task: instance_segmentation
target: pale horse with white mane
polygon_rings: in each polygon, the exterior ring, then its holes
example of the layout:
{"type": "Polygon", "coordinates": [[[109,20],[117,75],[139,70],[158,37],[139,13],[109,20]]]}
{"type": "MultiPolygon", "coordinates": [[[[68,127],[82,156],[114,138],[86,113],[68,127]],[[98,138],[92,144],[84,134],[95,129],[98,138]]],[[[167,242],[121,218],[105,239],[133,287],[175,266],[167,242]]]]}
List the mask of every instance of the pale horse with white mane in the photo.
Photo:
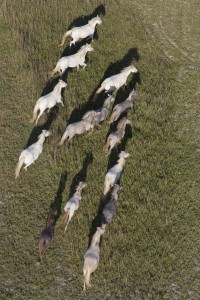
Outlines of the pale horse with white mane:
{"type": "Polygon", "coordinates": [[[136,73],[139,71],[132,65],[130,65],[122,70],[120,73],[107,78],[103,81],[99,89],[98,88],[93,98],[93,101],[95,101],[99,94],[100,94],[104,89],[106,93],[109,93],[115,90],[117,90],[125,84],[130,73],[136,73]]]}
{"type": "Polygon", "coordinates": [[[24,163],[25,165],[24,169],[27,170],[28,167],[36,161],[39,156],[42,152],[45,139],[47,137],[50,135],[50,132],[46,130],[42,130],[42,132],[38,137],[38,141],[35,143],[31,145],[21,152],[18,163],[15,170],[15,179],[20,176],[19,175],[20,171],[23,165],[24,163]]]}
{"type": "Polygon", "coordinates": [[[59,60],[56,65],[56,66],[51,73],[51,76],[52,78],[55,73],[59,72],[62,77],[63,73],[68,69],[66,68],[72,68],[77,67],[77,70],[79,70],[79,66],[82,66],[84,70],[85,66],[86,68],[85,57],[87,53],[87,52],[94,51],[94,47],[93,49],[92,46],[88,44],[84,45],[83,45],[78,52],[74,54],[69,56],[65,56],[60,59],[59,60]]]}
{"type": "Polygon", "coordinates": [[[43,96],[38,99],[34,108],[33,116],[31,120],[30,121],[31,123],[35,121],[36,119],[36,126],[37,124],[39,119],[46,109],[50,110],[52,108],[57,104],[55,103],[61,103],[63,107],[64,106],[61,93],[62,88],[66,88],[67,87],[67,83],[60,79],[59,80],[59,81],[55,87],[54,87],[53,91],[43,96]]]}
{"type": "Polygon", "coordinates": [[[75,45],[76,42],[80,39],[86,38],[87,37],[93,39],[94,31],[95,33],[95,28],[97,24],[102,24],[102,21],[98,15],[97,16],[91,19],[86,25],[78,27],[75,27],[68,31],[64,34],[60,46],[63,46],[67,37],[70,36],[71,36],[73,40],[70,43],[70,48],[71,46],[71,45],[75,45]]]}
{"type": "Polygon", "coordinates": [[[65,213],[63,217],[63,222],[66,223],[65,229],[64,232],[65,232],[72,217],[73,217],[75,210],[77,210],[79,208],[80,202],[82,198],[82,194],[81,196],[82,190],[88,185],[84,182],[79,182],[79,184],[76,188],[76,190],[72,197],[71,197],[65,205],[64,208],[65,213]]]}
{"type": "Polygon", "coordinates": [[[100,227],[97,227],[97,229],[94,235],[93,235],[91,244],[87,251],[85,252],[84,257],[83,276],[84,274],[84,285],[83,289],[85,290],[87,285],[87,287],[91,287],[90,280],[91,273],[93,273],[97,268],[99,263],[100,253],[100,246],[99,248],[100,240],[101,237],[104,233],[105,231],[106,230],[100,227]]]}
{"type": "Polygon", "coordinates": [[[105,177],[104,185],[104,189],[103,194],[106,195],[110,190],[117,182],[120,178],[124,168],[126,160],[130,155],[130,154],[124,151],[121,151],[119,155],[119,160],[118,158],[117,164],[114,165],[107,173],[105,177]]]}

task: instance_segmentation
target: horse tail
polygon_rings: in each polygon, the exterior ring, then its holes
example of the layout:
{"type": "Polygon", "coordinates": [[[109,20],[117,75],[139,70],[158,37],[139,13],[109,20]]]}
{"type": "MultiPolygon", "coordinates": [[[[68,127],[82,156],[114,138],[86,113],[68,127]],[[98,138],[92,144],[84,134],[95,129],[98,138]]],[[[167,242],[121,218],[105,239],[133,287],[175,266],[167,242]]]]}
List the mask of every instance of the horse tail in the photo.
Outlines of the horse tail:
{"type": "Polygon", "coordinates": [[[61,44],[58,46],[63,46],[67,37],[70,35],[71,35],[72,31],[73,30],[70,30],[66,32],[63,36],[61,44]]]}
{"type": "Polygon", "coordinates": [[[19,174],[25,159],[25,157],[22,157],[19,161],[16,167],[15,172],[15,178],[16,180],[19,176],[19,174]]]}
{"type": "Polygon", "coordinates": [[[62,146],[64,142],[68,137],[68,130],[65,130],[65,131],[59,143],[58,142],[58,146],[62,146]]]}
{"type": "Polygon", "coordinates": [[[86,286],[88,287],[91,287],[90,282],[90,278],[91,272],[87,269],[88,270],[83,270],[84,274],[84,291],[86,286]]]}
{"type": "Polygon", "coordinates": [[[114,122],[115,121],[116,113],[114,110],[113,113],[112,113],[108,122],[108,124],[110,124],[114,122]]]}
{"type": "Polygon", "coordinates": [[[68,223],[69,215],[69,211],[70,210],[66,211],[61,221],[64,225],[66,223],[65,229],[64,230],[64,234],[66,230],[69,222],[68,223]]]}
{"type": "Polygon", "coordinates": [[[104,183],[104,187],[103,194],[104,196],[107,195],[108,192],[110,188],[110,186],[107,182],[105,185],[104,183]]]}
{"type": "Polygon", "coordinates": [[[107,141],[103,148],[103,151],[107,153],[108,151],[109,145],[109,141],[107,141]]]}
{"type": "Polygon", "coordinates": [[[64,225],[67,220],[69,215],[69,214],[68,210],[67,213],[66,211],[61,220],[62,225],[63,223],[64,225]]]}
{"type": "Polygon", "coordinates": [[[53,76],[57,71],[58,73],[57,65],[50,73],[50,77],[54,77],[53,76]]]}
{"type": "Polygon", "coordinates": [[[39,103],[36,103],[35,108],[34,106],[33,116],[30,120],[30,123],[32,123],[36,120],[38,111],[39,109],[39,103]]]}
{"type": "Polygon", "coordinates": [[[44,257],[44,254],[48,246],[48,244],[47,244],[45,239],[41,238],[43,239],[40,239],[39,244],[39,259],[41,262],[43,255],[44,257]]]}
{"type": "Polygon", "coordinates": [[[104,86],[102,86],[98,89],[97,90],[92,100],[93,101],[95,101],[100,93],[105,89],[104,86]]]}

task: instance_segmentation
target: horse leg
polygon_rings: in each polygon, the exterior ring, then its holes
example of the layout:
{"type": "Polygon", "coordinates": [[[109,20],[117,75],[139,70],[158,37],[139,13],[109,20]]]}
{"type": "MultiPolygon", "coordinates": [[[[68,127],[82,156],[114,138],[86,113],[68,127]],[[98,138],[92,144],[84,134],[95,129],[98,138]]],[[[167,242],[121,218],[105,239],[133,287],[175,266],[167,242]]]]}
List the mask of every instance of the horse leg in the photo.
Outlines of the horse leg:
{"type": "Polygon", "coordinates": [[[27,171],[27,169],[30,165],[34,163],[35,162],[30,162],[32,163],[29,163],[24,166],[24,170],[27,171]]]}
{"type": "Polygon", "coordinates": [[[88,36],[87,40],[91,39],[92,42],[93,40],[94,34],[92,34],[88,36]]]}
{"type": "Polygon", "coordinates": [[[80,64],[83,68],[84,70],[87,65],[87,64],[84,63],[84,62],[80,64]]]}
{"type": "Polygon", "coordinates": [[[63,68],[65,69],[60,69],[60,77],[62,80],[62,77],[67,69],[68,68],[63,68]]]}
{"type": "Polygon", "coordinates": [[[75,46],[76,41],[73,37],[73,39],[70,43],[70,48],[72,45],[75,46]]]}
{"type": "Polygon", "coordinates": [[[36,121],[36,126],[38,122],[38,121],[41,116],[43,112],[44,111],[40,111],[40,113],[39,113],[37,118],[36,121]]]}

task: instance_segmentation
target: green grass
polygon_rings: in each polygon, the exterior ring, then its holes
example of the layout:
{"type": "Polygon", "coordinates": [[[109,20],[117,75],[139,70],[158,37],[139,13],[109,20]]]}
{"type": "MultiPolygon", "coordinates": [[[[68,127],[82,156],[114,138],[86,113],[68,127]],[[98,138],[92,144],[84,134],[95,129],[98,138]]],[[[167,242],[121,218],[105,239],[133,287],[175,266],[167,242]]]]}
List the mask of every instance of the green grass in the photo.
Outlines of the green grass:
{"type": "MultiPolygon", "coordinates": [[[[199,62],[198,39],[199,34],[198,1],[190,3],[179,1],[104,1],[106,13],[102,18],[103,24],[97,27],[98,39],[93,42],[94,52],[89,53],[86,70],[70,72],[67,81],[69,86],[65,92],[65,108],[59,107],[50,127],[51,135],[45,144],[43,153],[34,165],[26,172],[22,170],[18,181],[14,181],[14,170],[20,153],[28,141],[36,139],[41,126],[47,121],[48,115],[41,117],[38,130],[29,123],[35,102],[46,88],[50,72],[64,51],[58,46],[64,33],[72,22],[81,16],[89,16],[101,1],[44,1],[7,1],[2,2],[0,45],[2,55],[0,91],[2,96],[0,117],[1,203],[1,273],[1,299],[48,299],[129,299],[133,300],[148,299],[199,299],[198,223],[199,187],[199,86],[199,62]],[[135,83],[139,94],[134,110],[128,114],[132,122],[132,138],[125,140],[126,150],[133,155],[127,161],[121,183],[123,190],[120,195],[117,216],[104,235],[102,241],[99,267],[91,278],[92,287],[84,294],[82,270],[84,254],[97,217],[102,196],[102,188],[107,168],[115,163],[120,146],[113,151],[111,157],[106,157],[102,150],[109,127],[107,123],[91,135],[75,137],[71,146],[65,145],[56,153],[57,144],[72,113],[76,121],[88,107],[84,106],[102,80],[106,71],[110,76],[131,62],[140,70],[141,84],[135,83]],[[55,238],[47,252],[43,262],[37,265],[39,235],[45,224],[50,205],[60,201],[62,210],[80,174],[86,172],[88,185],[84,192],[80,208],[75,214],[65,235],[59,217],[55,230],[55,238]],[[60,178],[66,172],[65,188],[59,193],[60,178]],[[130,48],[139,54],[139,60],[130,60],[130,48]],[[92,153],[93,160],[88,164],[88,153],[92,153]]],[[[118,93],[116,101],[122,101],[128,87],[118,93]]]]}

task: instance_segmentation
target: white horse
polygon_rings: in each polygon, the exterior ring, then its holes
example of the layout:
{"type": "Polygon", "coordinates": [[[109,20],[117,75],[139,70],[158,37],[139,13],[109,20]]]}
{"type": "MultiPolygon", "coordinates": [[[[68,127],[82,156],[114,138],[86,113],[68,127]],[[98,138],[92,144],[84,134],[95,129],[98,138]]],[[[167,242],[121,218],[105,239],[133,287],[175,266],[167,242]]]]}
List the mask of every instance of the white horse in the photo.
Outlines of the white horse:
{"type": "Polygon", "coordinates": [[[91,287],[90,282],[90,276],[97,268],[99,263],[100,253],[100,249],[99,245],[101,236],[102,235],[104,234],[105,230],[100,227],[97,227],[97,229],[94,235],[93,236],[91,244],[87,251],[85,252],[84,257],[83,276],[84,274],[84,285],[83,289],[85,290],[87,285],[87,287],[91,287]]]}
{"type": "Polygon", "coordinates": [[[98,94],[105,90],[105,92],[109,93],[115,90],[117,90],[125,84],[130,73],[136,73],[139,71],[132,65],[130,65],[122,70],[120,73],[107,78],[103,81],[99,89],[98,88],[93,98],[93,102],[98,96],[98,94]]]}
{"type": "Polygon", "coordinates": [[[84,70],[85,66],[86,68],[85,57],[87,53],[94,50],[91,45],[87,44],[85,45],[83,45],[78,52],[72,55],[63,57],[58,61],[56,66],[51,73],[51,78],[55,73],[59,72],[61,75],[65,72],[67,68],[72,68],[77,67],[77,71],[79,68],[79,66],[82,66],[84,70]]]}
{"type": "Polygon", "coordinates": [[[45,140],[45,138],[49,136],[50,134],[50,132],[46,130],[42,130],[42,133],[39,135],[38,140],[37,142],[28,147],[24,150],[21,152],[18,163],[15,170],[15,179],[18,177],[23,164],[25,164],[24,170],[25,169],[26,171],[28,167],[36,161],[39,156],[42,152],[43,148],[43,144],[45,140]]]}
{"type": "Polygon", "coordinates": [[[70,221],[74,214],[75,210],[77,210],[79,208],[80,202],[82,198],[81,194],[83,189],[88,185],[84,182],[80,182],[76,189],[75,193],[73,195],[68,201],[64,207],[65,214],[64,214],[63,218],[63,222],[66,223],[65,229],[64,232],[65,232],[70,221]]]}
{"type": "Polygon", "coordinates": [[[113,166],[107,173],[105,177],[104,185],[104,189],[103,194],[106,195],[109,191],[120,178],[124,167],[125,165],[126,160],[130,155],[130,154],[124,151],[121,151],[119,155],[119,158],[116,165],[113,166]]]}
{"type": "Polygon", "coordinates": [[[35,121],[36,119],[36,126],[37,124],[39,119],[46,109],[50,109],[49,110],[57,104],[55,103],[61,103],[63,107],[64,105],[62,99],[61,92],[62,88],[66,88],[67,87],[67,83],[62,80],[59,80],[58,84],[54,87],[53,91],[44,96],[43,96],[38,99],[34,108],[33,116],[31,120],[30,121],[31,123],[35,121]],[[38,113],[39,111],[39,115],[38,113]]]}
{"type": "Polygon", "coordinates": [[[92,18],[86,25],[78,27],[75,27],[68,31],[63,35],[63,38],[61,43],[60,46],[63,46],[67,37],[70,36],[71,36],[73,40],[70,43],[70,48],[71,46],[71,45],[75,45],[76,42],[80,39],[82,39],[88,37],[92,39],[94,34],[96,25],[98,24],[102,24],[102,21],[98,15],[97,16],[97,17],[92,18]]]}

